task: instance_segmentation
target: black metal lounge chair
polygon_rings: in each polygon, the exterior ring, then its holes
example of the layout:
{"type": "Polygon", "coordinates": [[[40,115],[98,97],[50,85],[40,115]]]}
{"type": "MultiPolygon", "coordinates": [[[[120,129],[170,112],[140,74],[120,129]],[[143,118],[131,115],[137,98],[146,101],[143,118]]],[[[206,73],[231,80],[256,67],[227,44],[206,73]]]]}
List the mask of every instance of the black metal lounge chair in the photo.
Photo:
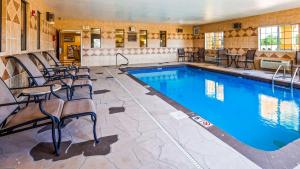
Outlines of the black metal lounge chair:
{"type": "Polygon", "coordinates": [[[60,75],[66,76],[70,76],[74,79],[82,78],[86,78],[90,79],[90,75],[89,72],[78,72],[75,70],[71,70],[67,67],[52,67],[43,55],[42,53],[38,52],[36,53],[30,53],[29,55],[34,57],[35,59],[39,61],[39,62],[43,67],[44,69],[44,73],[49,76],[60,75]]]}
{"type": "Polygon", "coordinates": [[[20,64],[27,73],[29,77],[28,78],[28,79],[30,86],[41,86],[51,84],[61,84],[66,90],[66,92],[68,100],[72,99],[75,89],[76,88],[88,87],[89,89],[90,98],[92,99],[92,90],[93,92],[92,85],[92,81],[89,79],[76,79],[74,80],[71,78],[60,76],[51,76],[47,77],[43,76],[43,75],[38,68],[32,61],[27,54],[21,54],[23,55],[11,56],[7,57],[8,59],[12,59],[16,61],[16,63],[20,64]]]}
{"type": "MultiPolygon", "coordinates": [[[[49,52],[42,52],[47,56],[49,56],[51,60],[56,64],[52,66],[60,67],[65,66],[56,58],[58,57],[55,57],[53,53],[49,52]]],[[[73,65],[71,65],[70,70],[76,70],[76,73],[84,73],[88,72],[89,74],[90,70],[88,67],[84,66],[80,66],[80,67],[73,65]]]]}
{"type": "Polygon", "coordinates": [[[237,63],[241,63],[240,62],[244,63],[244,69],[247,69],[248,67],[249,62],[251,65],[252,63],[254,70],[255,68],[255,57],[256,51],[255,49],[253,50],[248,50],[247,52],[244,60],[238,60],[237,63]]]}
{"type": "MultiPolygon", "coordinates": [[[[98,143],[96,132],[96,125],[97,119],[95,107],[93,101],[90,99],[85,99],[69,101],[65,102],[53,93],[52,86],[48,86],[50,91],[58,98],[49,100],[42,100],[42,99],[31,101],[28,105],[24,107],[24,104],[29,102],[28,101],[22,102],[18,102],[13,95],[3,80],[1,78],[0,83],[0,137],[31,129],[46,125],[52,125],[52,138],[55,154],[59,156],[59,152],[61,140],[61,127],[66,119],[73,118],[78,118],[82,116],[91,116],[91,120],[93,121],[93,134],[95,142],[98,143]],[[56,135],[56,131],[58,132],[58,139],[56,135]]],[[[25,89],[23,88],[14,88],[17,89],[25,89]]],[[[41,87],[39,87],[33,87],[37,89],[41,87]]]]}

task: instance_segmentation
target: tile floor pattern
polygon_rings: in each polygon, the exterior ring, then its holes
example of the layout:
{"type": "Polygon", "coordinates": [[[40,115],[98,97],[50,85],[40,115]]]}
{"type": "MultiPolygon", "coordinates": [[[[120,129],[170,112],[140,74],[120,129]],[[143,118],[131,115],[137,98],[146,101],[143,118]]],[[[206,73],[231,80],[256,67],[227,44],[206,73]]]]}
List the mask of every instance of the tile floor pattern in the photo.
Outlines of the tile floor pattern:
{"type": "MultiPolygon", "coordinates": [[[[115,169],[189,169],[196,168],[231,169],[249,168],[254,169],[259,167],[248,159],[188,118],[175,118],[171,114],[178,111],[173,107],[130,78],[125,74],[120,74],[120,71],[109,67],[94,67],[92,70],[92,78],[99,80],[93,82],[94,86],[94,91],[98,91],[93,97],[97,110],[98,121],[97,124],[97,132],[98,136],[102,142],[95,146],[92,141],[92,125],[89,118],[74,119],[66,124],[62,131],[63,135],[63,149],[62,156],[58,158],[51,155],[51,148],[49,148],[51,141],[51,131],[44,127],[39,128],[4,137],[0,137],[0,169],[35,168],[61,168],[84,169],[88,168],[115,169]],[[124,107],[121,112],[110,114],[109,108],[119,108],[124,107]],[[98,72],[103,72],[103,74],[95,74],[98,72]]],[[[85,91],[84,88],[77,93],[76,97],[82,96],[85,91]]]]}

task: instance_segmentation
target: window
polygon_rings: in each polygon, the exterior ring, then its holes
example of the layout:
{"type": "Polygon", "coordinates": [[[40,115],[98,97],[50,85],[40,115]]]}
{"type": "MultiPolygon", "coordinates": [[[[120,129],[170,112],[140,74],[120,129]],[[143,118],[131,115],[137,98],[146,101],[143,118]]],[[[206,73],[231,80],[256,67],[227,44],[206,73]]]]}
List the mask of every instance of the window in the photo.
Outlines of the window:
{"type": "Polygon", "coordinates": [[[143,48],[147,47],[147,30],[140,30],[139,41],[140,39],[140,47],[144,47],[143,48]]]}
{"type": "Polygon", "coordinates": [[[224,48],[224,36],[223,32],[212,32],[210,33],[205,33],[205,49],[220,49],[224,48]]]}
{"type": "Polygon", "coordinates": [[[165,31],[160,31],[160,47],[167,47],[166,36],[167,36],[167,32],[165,31]]]}
{"type": "Polygon", "coordinates": [[[92,28],[91,31],[91,48],[100,48],[101,46],[101,32],[100,28],[92,28]]]}
{"type": "Polygon", "coordinates": [[[40,30],[41,27],[41,23],[40,25],[41,21],[40,23],[41,19],[41,14],[38,10],[37,15],[37,49],[40,49],[40,34],[41,28],[40,30]]]}
{"type": "Polygon", "coordinates": [[[27,6],[26,1],[22,0],[21,3],[21,50],[26,50],[27,42],[26,43],[27,39],[27,33],[26,35],[27,29],[27,9],[26,11],[27,6]]]}
{"type": "Polygon", "coordinates": [[[124,46],[124,29],[116,29],[115,35],[116,43],[116,48],[123,48],[124,46]]]}
{"type": "Polygon", "coordinates": [[[271,51],[291,51],[298,50],[299,48],[299,27],[296,23],[295,25],[279,25],[275,26],[263,27],[259,28],[259,48],[260,50],[271,51]]]}

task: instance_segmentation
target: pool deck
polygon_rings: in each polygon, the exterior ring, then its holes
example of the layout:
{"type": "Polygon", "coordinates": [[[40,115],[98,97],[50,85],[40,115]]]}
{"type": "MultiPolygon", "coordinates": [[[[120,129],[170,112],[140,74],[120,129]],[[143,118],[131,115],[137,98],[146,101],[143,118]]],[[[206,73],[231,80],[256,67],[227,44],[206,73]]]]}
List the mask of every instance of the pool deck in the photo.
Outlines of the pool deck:
{"type": "MultiPolygon", "coordinates": [[[[0,138],[0,168],[6,169],[15,168],[61,168],[84,169],[88,168],[115,169],[189,169],[196,168],[229,169],[282,168],[281,164],[279,164],[269,156],[265,156],[259,157],[262,163],[254,162],[234,148],[217,137],[208,130],[198,124],[179,109],[157,95],[150,90],[119,70],[112,67],[92,67],[92,75],[95,93],[93,99],[96,105],[98,118],[97,127],[97,132],[101,142],[94,146],[92,141],[92,128],[89,118],[81,118],[78,120],[73,120],[64,127],[62,131],[63,135],[63,143],[62,152],[60,157],[56,157],[51,154],[51,132],[48,127],[43,127],[0,138]],[[264,163],[269,165],[260,165],[264,163]]],[[[223,71],[227,71],[269,79],[273,77],[269,72],[261,71],[217,67],[210,64],[200,64],[193,64],[205,68],[223,71]]],[[[142,67],[181,64],[183,63],[166,63],[160,64],[131,65],[131,67],[142,67]]],[[[296,154],[285,154],[293,159],[300,160],[300,155],[296,154]]],[[[76,97],[86,96],[84,88],[79,91],[76,97]]],[[[297,166],[294,160],[288,165],[283,168],[292,168],[297,166]]],[[[300,145],[298,140],[295,144],[300,145]]]]}

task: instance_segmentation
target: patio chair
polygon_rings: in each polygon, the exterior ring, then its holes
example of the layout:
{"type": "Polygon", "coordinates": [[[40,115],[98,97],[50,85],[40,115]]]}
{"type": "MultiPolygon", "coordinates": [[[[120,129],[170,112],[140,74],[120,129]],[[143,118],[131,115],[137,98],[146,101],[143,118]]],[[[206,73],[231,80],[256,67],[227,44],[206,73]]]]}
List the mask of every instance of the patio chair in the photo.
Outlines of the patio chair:
{"type": "MultiPolygon", "coordinates": [[[[43,52],[45,55],[50,57],[55,64],[54,66],[59,67],[65,66],[56,58],[58,57],[56,57],[49,52],[43,52]]],[[[71,70],[75,70],[78,72],[76,73],[81,72],[88,72],[89,74],[90,70],[88,67],[84,66],[80,66],[80,67],[73,65],[72,64],[70,68],[71,70]]]]}
{"type": "Polygon", "coordinates": [[[88,87],[89,89],[90,98],[92,99],[92,90],[93,92],[92,85],[92,81],[89,79],[77,79],[73,80],[72,78],[60,76],[54,75],[56,76],[51,76],[47,77],[43,76],[43,75],[38,68],[32,61],[27,54],[21,54],[23,55],[11,56],[7,57],[8,59],[12,59],[16,61],[16,63],[17,63],[22,66],[22,67],[27,73],[29,77],[28,76],[28,81],[31,87],[32,86],[40,86],[52,84],[61,84],[66,90],[67,99],[70,100],[72,99],[75,89],[76,88],[88,87]]]}
{"type": "Polygon", "coordinates": [[[205,60],[205,48],[199,48],[199,49],[197,53],[195,59],[196,57],[197,61],[201,61],[200,62],[202,61],[203,63],[205,60]]]}
{"type": "Polygon", "coordinates": [[[65,76],[70,76],[74,79],[82,78],[86,78],[90,79],[90,75],[89,72],[78,72],[75,70],[71,70],[67,67],[52,67],[43,55],[42,53],[38,52],[36,53],[30,53],[29,55],[34,57],[37,61],[38,60],[43,67],[44,69],[44,73],[48,75],[49,76],[51,76],[59,74],[63,74],[65,76]]]}
{"type": "Polygon", "coordinates": [[[177,51],[178,57],[178,61],[179,63],[180,59],[184,62],[186,57],[186,54],[184,48],[178,48],[177,51]]]}
{"type": "MultiPolygon", "coordinates": [[[[97,118],[94,104],[91,99],[86,99],[70,101],[64,102],[62,99],[58,98],[50,100],[42,100],[42,99],[31,101],[29,105],[24,107],[23,105],[29,102],[18,102],[13,95],[3,80],[1,78],[0,83],[0,137],[16,133],[50,124],[52,127],[52,140],[54,148],[55,153],[58,157],[60,148],[61,138],[61,127],[66,119],[74,118],[78,118],[84,116],[91,116],[91,120],[93,121],[93,134],[95,142],[98,143],[96,132],[96,126],[97,118]],[[56,133],[58,134],[58,139],[56,134],[56,133]]],[[[52,93],[52,88],[50,85],[49,89],[52,93]]],[[[20,89],[25,89],[23,88],[16,88],[11,90],[20,89]]]]}
{"type": "Polygon", "coordinates": [[[245,59],[243,60],[237,60],[237,63],[244,63],[244,69],[247,69],[248,67],[249,62],[251,65],[252,63],[254,70],[255,68],[255,57],[256,51],[255,49],[253,50],[248,50],[245,56],[245,59]]]}
{"type": "Polygon", "coordinates": [[[219,66],[222,62],[223,61],[225,60],[227,63],[227,67],[229,64],[229,59],[227,55],[228,51],[227,49],[218,49],[217,52],[216,60],[216,64],[219,66]]]}

